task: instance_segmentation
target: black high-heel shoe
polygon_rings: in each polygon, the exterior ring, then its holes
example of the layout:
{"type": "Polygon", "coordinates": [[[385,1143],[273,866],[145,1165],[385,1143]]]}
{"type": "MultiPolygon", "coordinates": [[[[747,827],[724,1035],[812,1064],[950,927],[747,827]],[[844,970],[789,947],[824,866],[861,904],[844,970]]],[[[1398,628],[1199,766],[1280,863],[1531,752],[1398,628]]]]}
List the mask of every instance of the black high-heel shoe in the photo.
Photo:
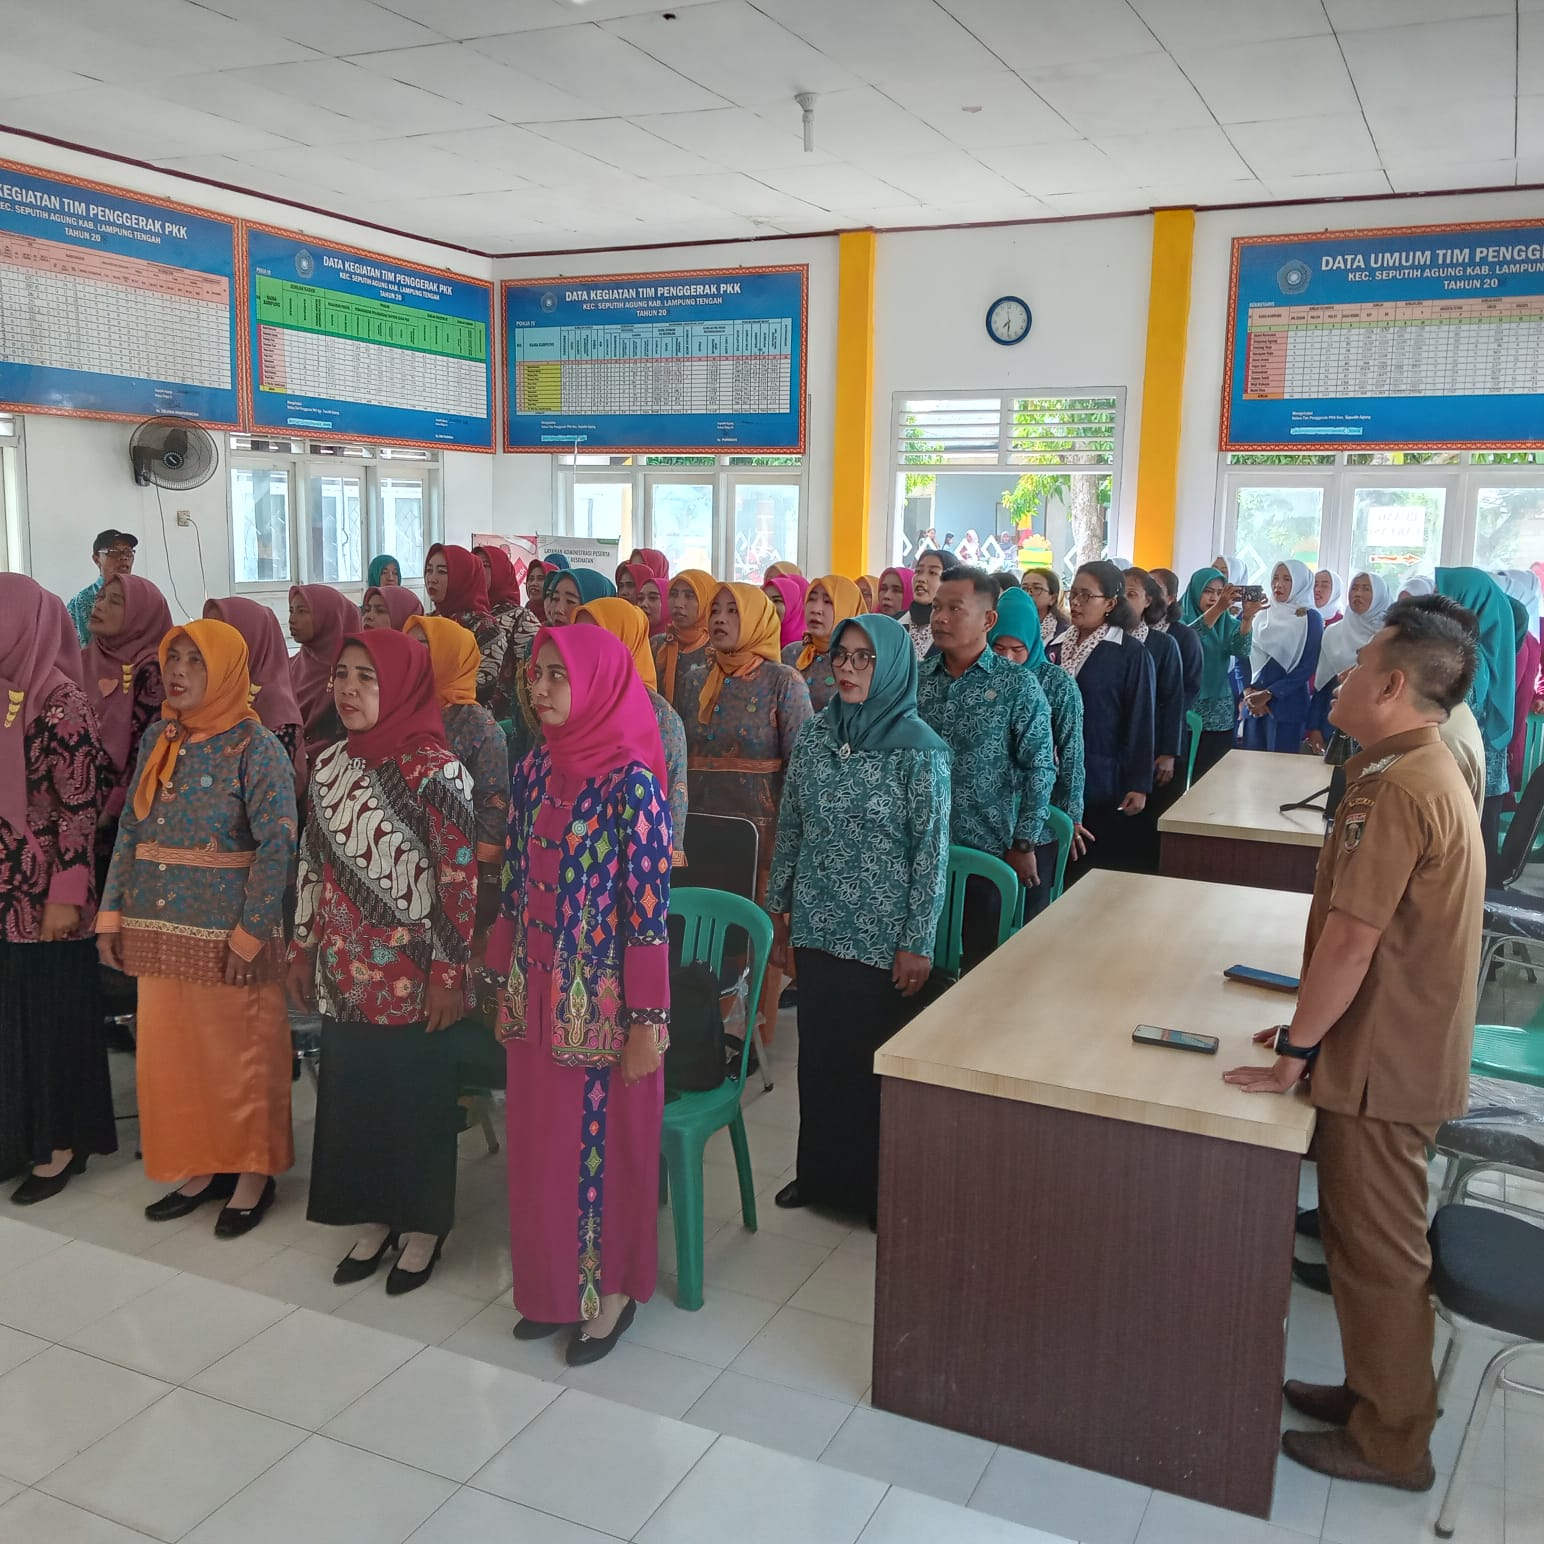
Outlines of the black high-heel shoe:
{"type": "Polygon", "coordinates": [[[266,1179],[264,1188],[257,1202],[251,1208],[237,1208],[228,1205],[221,1210],[214,1228],[215,1237],[226,1239],[232,1239],[248,1233],[260,1223],[275,1199],[276,1191],[276,1180],[271,1176],[266,1179]]]}
{"type": "Polygon", "coordinates": [[[334,1272],[333,1281],[336,1285],[347,1285],[367,1279],[375,1273],[387,1252],[395,1248],[398,1243],[398,1235],[389,1231],[376,1252],[368,1258],[358,1258],[351,1253],[340,1262],[334,1272]]]}
{"type": "Polygon", "coordinates": [[[385,1288],[387,1295],[403,1295],[419,1288],[429,1280],[442,1253],[445,1236],[441,1235],[437,1240],[428,1265],[419,1271],[404,1270],[400,1265],[394,1265],[389,1273],[385,1288]]]}
{"type": "Polygon", "coordinates": [[[86,1172],[89,1155],[75,1155],[57,1174],[50,1176],[29,1175],[10,1196],[12,1203],[21,1206],[33,1205],[56,1196],[66,1188],[71,1177],[86,1172]]]}
{"type": "Polygon", "coordinates": [[[569,1367],[580,1367],[592,1364],[602,1359],[612,1351],[633,1322],[636,1314],[636,1300],[630,1299],[619,1315],[617,1322],[609,1336],[601,1337],[592,1337],[581,1327],[571,1340],[566,1350],[565,1359],[569,1367]]]}

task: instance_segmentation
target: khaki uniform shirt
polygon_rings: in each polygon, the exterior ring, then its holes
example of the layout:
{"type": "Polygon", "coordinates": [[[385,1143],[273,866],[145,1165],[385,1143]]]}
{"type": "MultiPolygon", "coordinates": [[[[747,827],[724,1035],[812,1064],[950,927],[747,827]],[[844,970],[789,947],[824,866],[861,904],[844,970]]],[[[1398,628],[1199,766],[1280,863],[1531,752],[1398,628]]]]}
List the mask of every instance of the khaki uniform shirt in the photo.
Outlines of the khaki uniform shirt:
{"type": "Polygon", "coordinates": [[[1484,803],[1486,773],[1484,743],[1472,709],[1463,701],[1454,707],[1445,723],[1439,725],[1439,734],[1456,761],[1478,809],[1484,803]]]}
{"type": "Polygon", "coordinates": [[[1483,846],[1475,805],[1457,765],[1432,725],[1388,738],[1347,761],[1347,789],[1319,860],[1305,946],[1304,971],[1333,909],[1382,931],[1368,971],[1354,1001],[1325,1037],[1312,1071],[1311,1094],[1315,1106],[1339,1113],[1412,1124],[1440,1122],[1466,1110],[1484,896],[1483,846]]]}

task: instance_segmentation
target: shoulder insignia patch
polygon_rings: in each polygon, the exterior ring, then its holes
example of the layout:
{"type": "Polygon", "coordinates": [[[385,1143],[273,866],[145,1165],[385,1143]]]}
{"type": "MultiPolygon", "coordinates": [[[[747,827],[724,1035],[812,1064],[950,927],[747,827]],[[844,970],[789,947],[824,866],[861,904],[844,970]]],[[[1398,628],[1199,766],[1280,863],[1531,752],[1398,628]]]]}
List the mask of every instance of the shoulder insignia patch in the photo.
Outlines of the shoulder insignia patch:
{"type": "Polygon", "coordinates": [[[1346,817],[1343,828],[1343,847],[1346,852],[1354,852],[1361,843],[1369,810],[1360,808],[1346,817]]]}

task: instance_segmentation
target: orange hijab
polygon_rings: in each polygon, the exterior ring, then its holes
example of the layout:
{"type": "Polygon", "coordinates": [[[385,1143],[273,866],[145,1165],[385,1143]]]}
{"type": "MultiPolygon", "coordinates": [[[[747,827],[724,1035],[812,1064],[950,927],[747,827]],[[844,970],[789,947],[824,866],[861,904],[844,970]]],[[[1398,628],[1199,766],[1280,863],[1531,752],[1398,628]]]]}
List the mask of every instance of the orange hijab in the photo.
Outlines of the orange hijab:
{"type": "Polygon", "coordinates": [[[706,643],[709,611],[720,584],[707,571],[687,568],[677,573],[665,588],[666,616],[668,620],[668,588],[677,583],[685,583],[692,589],[698,600],[698,623],[691,631],[677,633],[673,626],[659,656],[659,676],[664,684],[659,689],[673,704],[677,666],[682,652],[694,652],[706,643]]]}
{"type": "Polygon", "coordinates": [[[763,661],[780,662],[781,622],[771,600],[760,586],[744,583],[719,585],[715,595],[728,590],[736,600],[740,618],[740,637],[733,651],[710,650],[710,668],[699,698],[698,722],[704,724],[710,722],[724,682],[728,677],[743,678],[756,674],[763,661]]]}
{"type": "Polygon", "coordinates": [[[441,708],[456,704],[476,703],[476,679],[481,657],[476,637],[464,625],[447,617],[414,614],[403,624],[402,631],[410,637],[416,630],[428,645],[437,698],[441,708]]]}
{"type": "Polygon", "coordinates": [[[877,609],[878,576],[870,574],[864,574],[859,576],[857,583],[860,592],[863,596],[865,604],[865,612],[874,613],[877,609]]]}
{"type": "Polygon", "coordinates": [[[197,708],[186,710],[176,709],[169,700],[162,703],[161,716],[169,725],[146,757],[133,798],[134,813],[141,821],[149,816],[158,786],[166,789],[172,782],[182,740],[191,736],[208,737],[225,732],[241,722],[261,723],[258,715],[249,704],[248,648],[239,631],[228,623],[206,618],[173,627],[162,639],[157,653],[163,673],[171,643],[185,635],[200,652],[208,672],[207,694],[197,708]]]}
{"type": "Polygon", "coordinates": [[[581,607],[574,617],[575,622],[589,621],[615,636],[627,647],[639,676],[650,691],[657,690],[657,670],[649,646],[648,617],[640,608],[622,598],[602,597],[581,607]]]}
{"type": "Polygon", "coordinates": [[[801,571],[795,562],[783,560],[771,563],[767,568],[764,575],[764,580],[776,577],[802,577],[801,571]]]}
{"type": "MultiPolygon", "coordinates": [[[[841,622],[866,613],[868,609],[856,582],[839,575],[828,575],[811,582],[811,590],[820,585],[832,601],[834,608],[833,631],[841,622]]],[[[806,632],[803,646],[796,662],[796,668],[802,672],[808,669],[816,658],[830,651],[830,634],[822,636],[806,632]]]]}

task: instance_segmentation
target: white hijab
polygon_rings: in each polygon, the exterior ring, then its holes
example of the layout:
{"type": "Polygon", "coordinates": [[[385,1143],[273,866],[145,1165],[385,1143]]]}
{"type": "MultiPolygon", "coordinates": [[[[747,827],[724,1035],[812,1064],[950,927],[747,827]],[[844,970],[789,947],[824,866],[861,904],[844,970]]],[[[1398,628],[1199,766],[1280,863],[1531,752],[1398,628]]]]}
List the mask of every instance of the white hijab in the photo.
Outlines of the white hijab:
{"type": "Polygon", "coordinates": [[[1372,600],[1366,613],[1357,614],[1348,603],[1343,619],[1327,627],[1323,635],[1316,682],[1321,687],[1355,665],[1358,650],[1371,640],[1382,627],[1384,616],[1391,602],[1388,585],[1382,577],[1367,571],[1363,571],[1353,576],[1353,585],[1357,579],[1366,577],[1372,586],[1372,600]]]}
{"type": "MultiPolygon", "coordinates": [[[[1345,609],[1343,605],[1346,595],[1345,585],[1338,574],[1331,570],[1323,569],[1318,571],[1329,575],[1332,581],[1331,595],[1325,604],[1315,607],[1327,622],[1339,612],[1345,609]]],[[[1317,572],[1314,580],[1317,582],[1317,572]]]]}
{"type": "Polygon", "coordinates": [[[1538,576],[1530,569],[1515,569],[1494,570],[1494,579],[1508,597],[1519,602],[1529,614],[1531,628],[1537,631],[1541,618],[1541,612],[1544,608],[1544,597],[1538,576]]]}
{"type": "Polygon", "coordinates": [[[1230,586],[1243,586],[1251,582],[1248,564],[1236,553],[1222,553],[1218,555],[1226,566],[1225,577],[1230,586]]]}
{"type": "Polygon", "coordinates": [[[1419,574],[1413,574],[1405,579],[1400,586],[1399,597],[1423,597],[1435,593],[1435,583],[1431,577],[1419,574]]]}
{"type": "Polygon", "coordinates": [[[1252,630],[1251,662],[1256,678],[1270,660],[1274,660],[1288,673],[1301,661],[1306,644],[1308,629],[1306,611],[1313,610],[1314,571],[1299,560],[1289,559],[1281,562],[1292,577],[1292,589],[1286,602],[1272,601],[1268,608],[1260,614],[1252,630]]]}

